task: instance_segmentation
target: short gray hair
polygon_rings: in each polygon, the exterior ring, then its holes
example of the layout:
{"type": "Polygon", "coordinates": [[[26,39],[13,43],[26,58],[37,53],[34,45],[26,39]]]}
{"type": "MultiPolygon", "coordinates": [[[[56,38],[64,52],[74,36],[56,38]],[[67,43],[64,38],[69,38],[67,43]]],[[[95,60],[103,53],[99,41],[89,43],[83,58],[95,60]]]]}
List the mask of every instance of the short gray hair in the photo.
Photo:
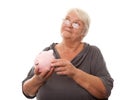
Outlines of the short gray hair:
{"type": "Polygon", "coordinates": [[[85,28],[82,34],[83,34],[84,37],[88,32],[88,31],[90,24],[90,18],[88,14],[84,11],[82,9],[74,8],[73,8],[69,10],[68,13],[71,12],[75,12],[77,14],[81,21],[83,21],[83,22],[85,26],[85,28]]]}

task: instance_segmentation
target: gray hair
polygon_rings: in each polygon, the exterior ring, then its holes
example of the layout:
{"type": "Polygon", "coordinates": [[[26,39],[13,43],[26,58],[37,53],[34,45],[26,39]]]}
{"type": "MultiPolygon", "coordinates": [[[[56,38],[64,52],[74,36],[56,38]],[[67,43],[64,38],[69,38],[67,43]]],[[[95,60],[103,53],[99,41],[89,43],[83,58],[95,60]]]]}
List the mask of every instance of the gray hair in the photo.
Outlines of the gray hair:
{"type": "Polygon", "coordinates": [[[86,12],[81,9],[75,8],[73,8],[69,10],[68,13],[71,12],[75,12],[78,16],[81,21],[83,21],[83,22],[85,26],[85,28],[82,34],[83,34],[84,37],[88,32],[88,31],[90,24],[90,18],[86,12]]]}

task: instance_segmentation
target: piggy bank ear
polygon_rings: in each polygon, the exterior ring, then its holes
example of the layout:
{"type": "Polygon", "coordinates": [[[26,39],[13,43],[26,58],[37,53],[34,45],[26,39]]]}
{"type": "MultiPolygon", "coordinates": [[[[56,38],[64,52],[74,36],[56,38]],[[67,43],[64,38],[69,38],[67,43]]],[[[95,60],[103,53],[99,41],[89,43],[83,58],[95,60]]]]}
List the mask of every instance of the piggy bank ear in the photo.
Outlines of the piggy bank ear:
{"type": "Polygon", "coordinates": [[[52,49],[48,51],[49,53],[53,54],[53,50],[52,49]]]}
{"type": "Polygon", "coordinates": [[[53,58],[55,58],[54,53],[54,51],[52,49],[48,51],[48,54],[53,58]]]}

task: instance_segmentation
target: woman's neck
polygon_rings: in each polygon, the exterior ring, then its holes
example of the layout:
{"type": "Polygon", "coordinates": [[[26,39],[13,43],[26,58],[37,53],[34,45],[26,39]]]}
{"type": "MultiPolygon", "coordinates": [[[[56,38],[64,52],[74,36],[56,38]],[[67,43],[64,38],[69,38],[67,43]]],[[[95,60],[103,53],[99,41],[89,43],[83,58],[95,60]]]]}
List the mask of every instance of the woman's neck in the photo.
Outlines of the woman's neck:
{"type": "Polygon", "coordinates": [[[61,47],[67,50],[71,51],[75,51],[82,47],[83,47],[83,43],[81,42],[74,42],[66,41],[62,41],[60,44],[61,47]]]}

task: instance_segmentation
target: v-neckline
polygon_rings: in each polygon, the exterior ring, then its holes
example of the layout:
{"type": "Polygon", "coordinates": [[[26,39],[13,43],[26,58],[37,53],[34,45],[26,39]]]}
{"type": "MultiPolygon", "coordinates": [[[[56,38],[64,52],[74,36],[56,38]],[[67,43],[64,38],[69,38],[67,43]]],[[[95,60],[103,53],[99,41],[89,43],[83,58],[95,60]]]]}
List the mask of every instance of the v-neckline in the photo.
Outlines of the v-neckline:
{"type": "MultiPolygon", "coordinates": [[[[70,60],[70,62],[74,62],[75,59],[79,56],[79,57],[82,56],[83,52],[84,52],[87,45],[87,43],[84,43],[84,46],[82,50],[74,57],[72,58],[74,59],[70,60]]],[[[61,58],[59,53],[55,47],[58,43],[53,43],[53,49],[55,54],[54,55],[56,59],[60,59],[61,58]]]]}

